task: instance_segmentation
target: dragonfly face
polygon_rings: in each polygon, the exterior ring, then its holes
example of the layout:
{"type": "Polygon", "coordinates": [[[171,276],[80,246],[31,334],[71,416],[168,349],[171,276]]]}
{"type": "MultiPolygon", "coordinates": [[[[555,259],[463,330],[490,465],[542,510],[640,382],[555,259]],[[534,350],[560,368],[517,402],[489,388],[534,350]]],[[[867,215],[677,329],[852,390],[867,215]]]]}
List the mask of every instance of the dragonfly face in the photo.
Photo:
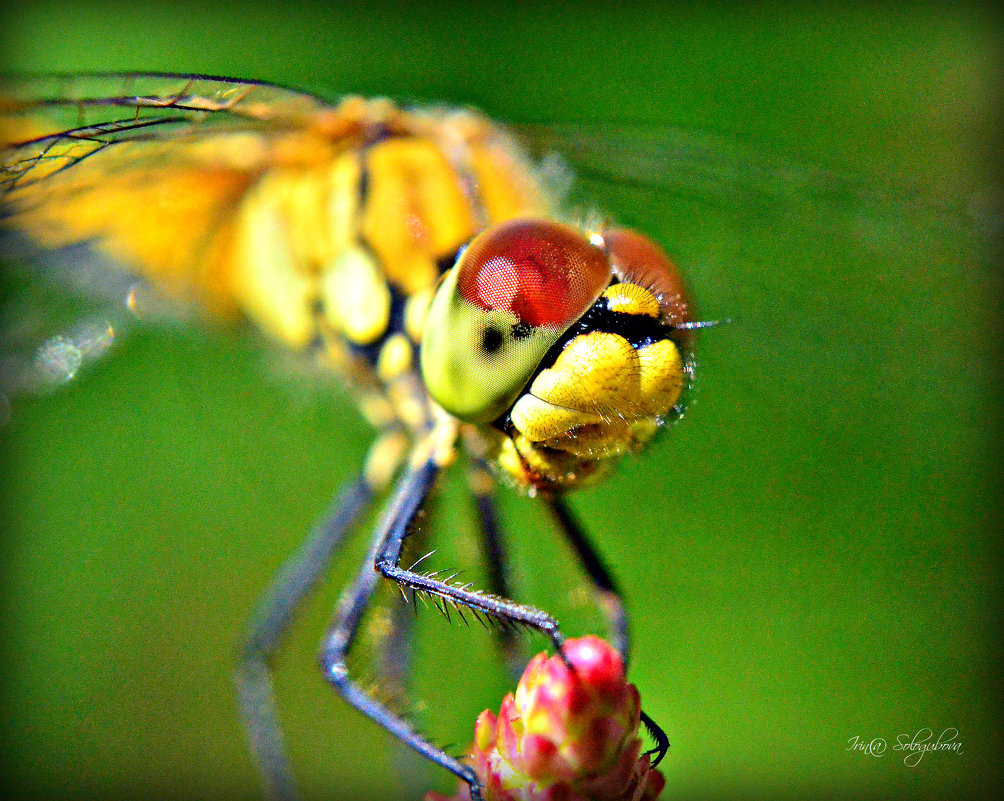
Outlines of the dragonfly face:
{"type": "Polygon", "coordinates": [[[689,367],[680,349],[686,343],[687,304],[678,272],[666,256],[644,236],[624,229],[581,231],[561,223],[538,220],[519,220],[493,227],[476,237],[444,280],[431,304],[422,344],[422,374],[431,397],[453,415],[468,422],[489,424],[492,451],[501,466],[520,486],[546,490],[572,487],[594,476],[613,459],[649,440],[678,399],[689,367]]]}
{"type": "Polygon", "coordinates": [[[353,97],[334,107],[315,97],[266,85],[184,76],[133,75],[15,84],[5,104],[1,223],[46,251],[85,246],[118,269],[134,273],[164,293],[197,301],[217,317],[243,316],[284,346],[305,352],[349,378],[362,413],[380,432],[366,465],[300,553],[290,561],[252,622],[239,680],[240,698],[257,755],[274,794],[289,799],[296,794],[271,707],[268,662],[292,616],[359,515],[393,481],[396,488],[366,564],[346,592],[321,650],[325,676],[355,707],[479,790],[469,767],[430,745],[403,720],[366,693],[347,672],[346,660],[380,576],[397,583],[406,597],[422,594],[497,621],[523,624],[546,634],[560,652],[563,639],[556,621],[541,610],[513,602],[498,563],[488,593],[401,565],[401,549],[439,474],[464,444],[471,455],[489,560],[504,558],[481,466],[490,463],[520,488],[544,499],[596,587],[620,651],[627,651],[626,618],[614,583],[559,496],[597,477],[617,458],[650,440],[664,420],[678,413],[678,399],[691,374],[689,306],[680,276],[666,255],[643,235],[607,224],[570,225],[513,141],[477,114],[440,109],[412,111],[353,97]]]}

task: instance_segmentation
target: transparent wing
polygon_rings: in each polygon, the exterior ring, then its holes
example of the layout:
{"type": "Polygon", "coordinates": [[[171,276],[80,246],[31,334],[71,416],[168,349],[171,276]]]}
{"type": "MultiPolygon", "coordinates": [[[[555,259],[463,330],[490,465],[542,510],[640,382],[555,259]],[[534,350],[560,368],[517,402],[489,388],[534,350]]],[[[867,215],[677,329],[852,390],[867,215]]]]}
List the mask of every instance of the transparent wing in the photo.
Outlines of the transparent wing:
{"type": "Polygon", "coordinates": [[[973,214],[971,199],[936,195],[919,182],[893,181],[883,176],[863,175],[796,160],[726,134],[667,126],[602,124],[582,125],[518,125],[513,128],[529,150],[540,159],[558,153],[560,174],[562,159],[574,181],[573,200],[587,203],[592,190],[627,198],[634,194],[638,202],[654,213],[673,203],[690,202],[732,213],[738,210],[775,213],[801,207],[805,212],[831,213],[840,208],[849,210],[859,203],[881,204],[887,213],[922,211],[962,219],[973,214]]]}
{"type": "MultiPolygon", "coordinates": [[[[902,172],[874,175],[802,162],[726,135],[682,128],[603,124],[517,126],[516,133],[537,158],[559,153],[557,172],[572,175],[571,213],[588,216],[596,208],[612,212],[616,223],[636,227],[657,238],[679,262],[703,319],[732,319],[752,346],[768,331],[780,350],[803,351],[811,340],[804,334],[821,309],[845,309],[848,338],[859,339],[864,327],[886,317],[872,298],[877,286],[903,286],[896,296],[904,304],[923,297],[921,289],[967,282],[976,288],[985,282],[993,241],[1002,228],[1001,193],[992,176],[947,184],[902,172]],[[775,297],[775,317],[764,319],[754,297],[775,297]],[[837,277],[843,278],[841,297],[819,297],[820,289],[837,277]]],[[[950,307],[924,307],[918,302],[915,318],[948,331],[955,324],[950,307]]],[[[900,332],[875,328],[874,335],[896,337],[900,332]]],[[[765,374],[784,365],[764,363],[765,374]]]]}
{"type": "Polygon", "coordinates": [[[117,74],[14,78],[0,80],[0,249],[2,259],[13,266],[4,289],[0,393],[9,395],[48,388],[74,377],[83,365],[98,358],[128,328],[133,318],[126,309],[162,320],[184,308],[136,282],[136,275],[150,276],[176,298],[208,300],[216,311],[226,312],[226,299],[217,285],[233,215],[241,199],[260,174],[275,163],[277,150],[306,162],[326,157],[325,134],[310,131],[331,107],[316,96],[268,84],[186,75],[117,74]],[[67,322],[64,294],[81,308],[78,320],[67,322]]]}
{"type": "Polygon", "coordinates": [[[274,133],[304,126],[327,103],[313,95],[268,84],[192,75],[132,74],[46,76],[11,78],[0,82],[0,110],[5,120],[0,132],[6,145],[0,170],[0,192],[6,194],[74,165],[107,148],[129,142],[167,141],[181,137],[211,136],[222,131],[270,131],[274,133]]]}
{"type": "MultiPolygon", "coordinates": [[[[265,168],[276,156],[273,144],[294,132],[310,129],[331,107],[315,96],[267,84],[185,75],[112,74],[17,78],[0,81],[0,140],[4,145],[0,167],[0,199],[5,217],[34,210],[45,204],[59,203],[65,196],[106,191],[108,176],[126,176],[132,192],[140,189],[151,171],[166,167],[177,175],[185,168],[247,174],[265,168]]],[[[119,180],[111,191],[119,196],[124,194],[123,180],[119,180]]],[[[307,148],[295,152],[302,159],[307,148]]],[[[317,159],[327,151],[318,147],[317,159]]]]}

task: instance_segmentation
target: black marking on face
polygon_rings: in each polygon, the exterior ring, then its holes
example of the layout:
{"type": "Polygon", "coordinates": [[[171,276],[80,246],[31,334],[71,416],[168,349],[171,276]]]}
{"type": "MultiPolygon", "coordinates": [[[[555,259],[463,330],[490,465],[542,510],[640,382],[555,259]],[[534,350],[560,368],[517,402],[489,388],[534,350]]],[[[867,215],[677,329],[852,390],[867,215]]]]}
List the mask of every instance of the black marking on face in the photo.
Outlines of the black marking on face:
{"type": "Polygon", "coordinates": [[[519,322],[512,325],[511,332],[514,339],[519,340],[528,337],[532,332],[531,326],[525,322],[519,322]]]}
{"type": "Polygon", "coordinates": [[[504,335],[500,329],[494,326],[487,326],[482,333],[482,340],[481,345],[482,351],[488,354],[495,354],[501,349],[504,343],[504,335]]]}

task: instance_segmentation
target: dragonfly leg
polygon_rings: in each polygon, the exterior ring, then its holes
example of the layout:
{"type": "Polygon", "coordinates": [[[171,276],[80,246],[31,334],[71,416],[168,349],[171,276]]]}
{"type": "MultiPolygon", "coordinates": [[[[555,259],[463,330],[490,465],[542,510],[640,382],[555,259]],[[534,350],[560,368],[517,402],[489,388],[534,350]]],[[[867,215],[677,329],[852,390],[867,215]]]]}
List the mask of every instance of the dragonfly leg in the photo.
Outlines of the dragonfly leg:
{"type": "Polygon", "coordinates": [[[518,624],[537,630],[551,640],[557,652],[564,658],[563,646],[564,640],[556,620],[550,615],[532,606],[517,603],[509,599],[469,589],[470,585],[454,583],[401,567],[399,560],[404,537],[406,532],[402,529],[384,543],[384,547],[377,552],[374,564],[377,572],[405,588],[439,599],[444,603],[441,608],[449,618],[448,606],[453,606],[462,615],[461,607],[466,607],[474,613],[480,613],[503,624],[518,624]]]}
{"type": "Polygon", "coordinates": [[[670,745],[669,739],[662,728],[656,724],[642,709],[640,712],[640,719],[642,723],[656,741],[656,746],[645,753],[651,756],[654,755],[654,759],[651,762],[651,767],[656,767],[668,752],[670,745]]]}
{"type": "Polygon", "coordinates": [[[566,539],[572,547],[589,577],[598,591],[602,608],[609,622],[614,645],[621,655],[626,669],[629,657],[630,644],[628,615],[621,593],[608,569],[576,519],[561,497],[556,495],[544,498],[566,539]]]}
{"type": "MultiPolygon", "coordinates": [[[[408,603],[393,603],[397,599],[392,595],[381,621],[386,627],[372,644],[374,677],[379,685],[381,698],[390,708],[400,711],[410,708],[411,679],[413,666],[415,631],[419,616],[417,607],[408,603]]],[[[399,747],[391,755],[392,766],[404,787],[420,787],[425,778],[425,759],[402,743],[398,743],[399,747]]],[[[417,540],[414,546],[414,553],[426,553],[428,549],[423,541],[426,532],[419,529],[413,531],[411,538],[417,540]]]]}
{"type": "Polygon", "coordinates": [[[400,567],[401,553],[412,523],[421,511],[440,472],[452,457],[452,438],[447,449],[436,448],[437,433],[435,429],[428,439],[434,448],[427,457],[415,461],[399,481],[398,488],[378,531],[369,558],[360,571],[354,583],[342,597],[334,621],[323,642],[320,659],[324,675],[347,701],[416,751],[468,783],[472,801],[482,801],[481,785],[473,769],[427,741],[410,724],[362,689],[349,676],[346,659],[381,576],[395,581],[402,589],[426,594],[442,601],[444,611],[450,604],[458,610],[462,607],[505,623],[529,626],[547,635],[562,656],[563,639],[555,619],[534,607],[517,604],[507,599],[474,591],[467,586],[452,583],[400,567]]]}
{"type": "MultiPolygon", "coordinates": [[[[494,499],[494,479],[483,465],[479,464],[471,468],[468,478],[469,485],[477,507],[487,571],[487,589],[490,594],[506,598],[512,597],[508,571],[509,564],[503,536],[499,527],[497,511],[494,499]]],[[[508,669],[514,679],[518,679],[523,667],[523,661],[517,638],[510,628],[496,627],[494,631],[508,669]]]]}
{"type": "Polygon", "coordinates": [[[346,659],[380,578],[379,563],[388,549],[399,555],[410,525],[420,511],[442,467],[440,459],[433,455],[419,465],[408,470],[399,481],[398,489],[382,522],[372,550],[353,584],[341,597],[334,621],[323,642],[320,657],[321,667],[326,678],[348,702],[423,756],[453,773],[470,785],[472,801],[482,801],[481,788],[473,769],[427,741],[406,721],[366,692],[349,677],[346,659]]]}
{"type": "MultiPolygon", "coordinates": [[[[614,644],[622,656],[626,670],[628,661],[630,642],[628,628],[628,615],[621,595],[612,576],[571,511],[560,496],[552,496],[545,499],[565,536],[600,594],[602,608],[606,614],[613,633],[614,644]]],[[[658,765],[669,749],[669,741],[664,731],[642,710],[641,720],[656,742],[656,746],[647,753],[654,756],[652,767],[658,765]]]]}
{"type": "Polygon", "coordinates": [[[248,635],[242,649],[236,677],[239,704],[254,756],[273,797],[286,801],[299,798],[283,741],[282,730],[276,715],[271,668],[269,663],[300,602],[307,596],[329,563],[333,554],[355,522],[372,500],[373,490],[365,476],[361,474],[345,485],[336,496],[329,509],[298,553],[285,563],[257,608],[248,626],[248,635]]]}
{"type": "Polygon", "coordinates": [[[309,594],[327,567],[344,538],[378,493],[384,490],[401,464],[408,439],[397,426],[391,425],[383,431],[371,448],[364,469],[341,488],[305,543],[281,568],[250,619],[235,678],[239,704],[254,757],[273,798],[290,801],[299,797],[283,740],[282,730],[276,712],[270,662],[299,605],[309,594]]]}

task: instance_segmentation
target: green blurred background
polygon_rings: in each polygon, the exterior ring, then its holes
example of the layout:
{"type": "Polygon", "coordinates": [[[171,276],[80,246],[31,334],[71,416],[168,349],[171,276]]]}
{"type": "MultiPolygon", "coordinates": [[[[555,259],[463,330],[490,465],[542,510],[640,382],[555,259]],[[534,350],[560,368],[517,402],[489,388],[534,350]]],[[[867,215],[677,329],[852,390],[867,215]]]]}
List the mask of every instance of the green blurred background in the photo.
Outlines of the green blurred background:
{"type": "MultiPolygon", "coordinates": [[[[348,91],[472,104],[510,121],[650,123],[657,127],[638,157],[610,148],[584,170],[581,190],[618,219],[645,228],[679,257],[704,317],[734,320],[701,336],[699,387],[686,420],[604,484],[572,499],[623,584],[635,621],[634,683],[672,741],[664,798],[997,798],[1001,786],[999,424],[999,271],[989,236],[998,231],[1000,16],[980,6],[927,4],[721,5],[503,5],[248,3],[241,5],[36,2],[4,10],[2,66],[15,70],[174,70],[251,77],[339,93],[348,91]],[[963,753],[932,753],[912,768],[890,746],[923,730],[957,730],[963,753]],[[888,741],[881,758],[847,750],[853,737],[888,741]],[[658,155],[665,141],[694,147],[658,155]],[[593,180],[596,166],[622,180],[593,180]]],[[[256,798],[259,789],[240,729],[230,684],[236,634],[267,579],[364,454],[370,434],[344,396],[274,379],[254,338],[194,330],[150,330],[135,335],[113,356],[56,396],[19,400],[0,439],[3,474],[1,751],[4,781],[21,797],[256,798]]],[[[319,679],[314,654],[333,601],[366,547],[361,535],[296,627],[279,662],[278,692],[297,769],[310,798],[420,798],[415,782],[450,787],[442,772],[414,773],[380,730],[345,707],[319,679]]],[[[446,738],[464,744],[478,710],[497,705],[506,687],[484,635],[427,616],[420,622],[419,687],[446,738]]],[[[501,508],[512,533],[521,597],[562,610],[565,555],[533,503],[506,493],[501,508]]],[[[472,521],[458,481],[443,487],[438,534],[461,542],[472,521]]],[[[464,563],[475,555],[459,546],[451,556],[464,563]]]]}

